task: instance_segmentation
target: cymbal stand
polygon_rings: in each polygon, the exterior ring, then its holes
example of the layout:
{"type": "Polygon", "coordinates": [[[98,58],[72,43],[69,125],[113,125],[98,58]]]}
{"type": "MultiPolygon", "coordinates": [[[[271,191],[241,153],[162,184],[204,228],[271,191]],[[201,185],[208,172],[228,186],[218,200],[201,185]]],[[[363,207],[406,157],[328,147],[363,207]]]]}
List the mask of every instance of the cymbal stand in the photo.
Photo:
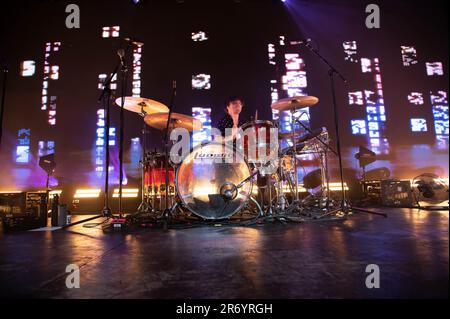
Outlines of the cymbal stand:
{"type": "Polygon", "coordinates": [[[297,148],[295,138],[296,137],[295,120],[294,114],[296,113],[296,109],[295,106],[293,110],[291,113],[291,122],[293,134],[293,141],[294,161],[294,167],[295,187],[295,201],[298,205],[299,201],[299,197],[298,190],[299,189],[298,184],[298,170],[296,156],[297,152],[297,148]]]}
{"type": "Polygon", "coordinates": [[[164,230],[167,230],[170,220],[171,212],[169,208],[169,145],[170,135],[169,128],[172,121],[172,116],[174,103],[176,95],[176,82],[174,79],[172,89],[172,94],[170,103],[166,127],[164,139],[165,161],[165,208],[162,216],[163,218],[163,226],[164,230]]]}
{"type": "MultiPolygon", "coordinates": [[[[154,206],[149,205],[148,200],[149,196],[145,196],[147,192],[145,182],[146,159],[146,155],[147,149],[146,151],[147,139],[147,126],[144,121],[142,132],[143,141],[142,145],[142,158],[140,162],[141,166],[141,202],[138,208],[138,213],[146,213],[154,210],[154,206]]],[[[142,105],[141,114],[144,118],[146,116],[146,112],[144,110],[144,105],[142,105]]]]}

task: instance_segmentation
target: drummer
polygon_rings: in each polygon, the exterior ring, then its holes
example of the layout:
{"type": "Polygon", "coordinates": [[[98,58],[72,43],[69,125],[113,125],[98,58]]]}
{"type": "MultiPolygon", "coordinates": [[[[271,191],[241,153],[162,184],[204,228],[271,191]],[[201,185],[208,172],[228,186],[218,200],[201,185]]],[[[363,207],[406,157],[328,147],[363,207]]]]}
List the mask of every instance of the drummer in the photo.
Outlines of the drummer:
{"type": "Polygon", "coordinates": [[[238,132],[238,128],[244,123],[240,119],[240,114],[244,105],[245,105],[243,99],[239,96],[232,96],[227,99],[225,104],[226,106],[225,111],[226,113],[224,117],[217,123],[216,128],[219,129],[223,137],[225,137],[227,127],[232,129],[232,138],[234,139],[238,132]]]}

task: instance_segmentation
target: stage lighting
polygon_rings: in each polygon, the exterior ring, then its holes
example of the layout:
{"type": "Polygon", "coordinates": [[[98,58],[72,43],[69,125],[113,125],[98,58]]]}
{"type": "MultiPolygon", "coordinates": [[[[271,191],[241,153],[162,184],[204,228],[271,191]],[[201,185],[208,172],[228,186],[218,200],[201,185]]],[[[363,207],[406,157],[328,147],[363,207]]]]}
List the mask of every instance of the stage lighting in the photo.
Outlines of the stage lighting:
{"type": "Polygon", "coordinates": [[[61,196],[62,192],[62,190],[53,190],[49,192],[49,198],[52,199],[56,196],[55,195],[61,196]]]}
{"type": "MultiPolygon", "coordinates": [[[[136,188],[130,189],[123,188],[122,191],[122,198],[137,198],[139,193],[139,189],[136,188]]],[[[119,198],[119,189],[117,188],[118,189],[114,189],[113,198],[119,198]]]]}
{"type": "Polygon", "coordinates": [[[98,198],[100,195],[101,189],[77,189],[75,194],[74,197],[75,198],[77,199],[82,198],[98,198]]]}
{"type": "MultiPolygon", "coordinates": [[[[340,182],[331,182],[329,183],[330,187],[330,191],[342,191],[342,186],[340,182]]],[[[349,191],[349,188],[346,182],[344,182],[344,189],[345,191],[349,191]]],[[[326,190],[326,187],[325,188],[326,190]]]]}
{"type": "Polygon", "coordinates": [[[23,61],[20,66],[20,75],[24,77],[29,77],[34,75],[36,70],[36,65],[35,61],[31,60],[26,60],[28,61],[23,61]]]}

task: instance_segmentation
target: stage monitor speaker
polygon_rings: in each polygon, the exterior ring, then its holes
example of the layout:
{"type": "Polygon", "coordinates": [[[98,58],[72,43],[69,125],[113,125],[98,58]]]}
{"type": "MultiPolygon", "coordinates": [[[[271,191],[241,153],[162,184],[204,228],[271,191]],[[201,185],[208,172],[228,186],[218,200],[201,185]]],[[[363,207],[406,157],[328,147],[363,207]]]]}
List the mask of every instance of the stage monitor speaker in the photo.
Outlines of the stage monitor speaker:
{"type": "Polygon", "coordinates": [[[383,206],[394,207],[404,207],[406,208],[413,207],[413,199],[411,186],[411,182],[408,180],[394,180],[385,180],[381,181],[381,203],[383,206]]]}

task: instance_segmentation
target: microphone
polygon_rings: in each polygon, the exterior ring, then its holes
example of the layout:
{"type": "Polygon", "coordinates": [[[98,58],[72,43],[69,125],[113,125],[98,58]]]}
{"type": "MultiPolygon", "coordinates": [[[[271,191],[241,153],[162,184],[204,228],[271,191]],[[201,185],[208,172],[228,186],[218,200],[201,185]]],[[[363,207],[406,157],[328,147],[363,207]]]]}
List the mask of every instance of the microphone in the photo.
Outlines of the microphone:
{"type": "Polygon", "coordinates": [[[125,58],[124,60],[125,54],[125,50],[123,49],[118,49],[117,53],[120,59],[122,66],[125,66],[125,58]]]}
{"type": "Polygon", "coordinates": [[[127,37],[122,39],[126,40],[125,41],[137,46],[139,46],[139,47],[144,45],[144,42],[141,41],[135,38],[131,38],[127,37]]]}
{"type": "Polygon", "coordinates": [[[293,45],[300,45],[304,44],[308,45],[312,40],[311,38],[306,38],[308,39],[302,39],[298,41],[290,41],[290,44],[293,45]]]}

